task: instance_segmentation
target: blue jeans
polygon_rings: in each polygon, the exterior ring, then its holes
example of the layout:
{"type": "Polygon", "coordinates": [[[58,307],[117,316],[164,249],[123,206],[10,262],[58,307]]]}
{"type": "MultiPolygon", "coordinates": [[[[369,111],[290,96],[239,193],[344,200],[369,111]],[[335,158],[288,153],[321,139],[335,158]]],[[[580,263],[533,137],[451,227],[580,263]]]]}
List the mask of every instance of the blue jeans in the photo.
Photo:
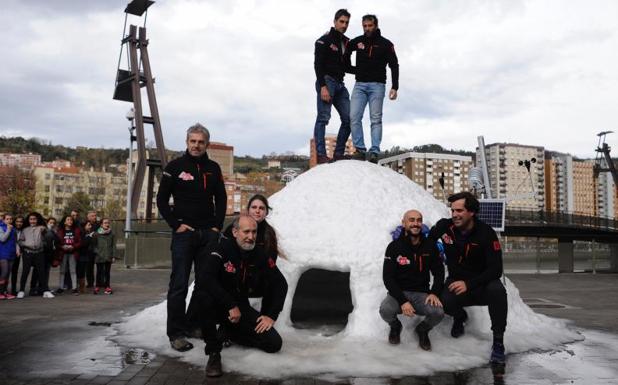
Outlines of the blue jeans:
{"type": "Polygon", "coordinates": [[[340,82],[329,76],[325,76],[325,80],[331,99],[331,103],[325,103],[320,96],[320,85],[316,80],[317,102],[317,115],[314,130],[314,138],[316,150],[318,156],[326,156],[325,139],[325,128],[329,121],[331,116],[331,106],[334,106],[340,116],[341,124],[338,134],[335,150],[335,155],[344,155],[346,143],[350,135],[350,103],[349,94],[343,82],[340,82]]]}
{"type": "Polygon", "coordinates": [[[371,137],[372,145],[369,152],[380,153],[380,145],[382,137],[382,118],[383,102],[385,95],[385,84],[377,82],[356,82],[352,93],[350,113],[352,139],[354,147],[359,151],[366,151],[363,134],[362,119],[366,105],[369,104],[369,108],[371,127],[371,137]]]}
{"type": "Polygon", "coordinates": [[[218,233],[208,229],[197,229],[194,231],[187,231],[180,233],[173,232],[171,244],[172,264],[172,268],[167,297],[167,334],[170,340],[183,336],[187,333],[190,327],[189,322],[190,315],[186,314],[186,305],[185,301],[188,291],[189,279],[193,263],[195,266],[195,270],[198,271],[200,267],[200,257],[204,258],[206,255],[207,246],[218,238],[218,233]]]}

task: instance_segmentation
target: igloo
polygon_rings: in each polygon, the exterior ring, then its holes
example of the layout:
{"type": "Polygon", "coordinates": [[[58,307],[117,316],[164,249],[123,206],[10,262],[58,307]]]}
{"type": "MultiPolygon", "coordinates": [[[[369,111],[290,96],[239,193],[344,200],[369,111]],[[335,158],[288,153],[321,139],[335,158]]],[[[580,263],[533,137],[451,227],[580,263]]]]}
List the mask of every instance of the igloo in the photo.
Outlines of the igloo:
{"type": "MultiPolygon", "coordinates": [[[[453,371],[486,364],[491,346],[490,320],[485,307],[469,308],[470,320],[466,327],[466,335],[456,340],[449,336],[451,319],[447,318],[431,332],[432,352],[421,351],[411,331],[417,319],[405,319],[401,346],[390,346],[386,340],[387,326],[379,317],[378,308],[386,293],[381,277],[384,251],[391,239],[390,232],[400,223],[403,212],[414,207],[424,213],[424,221],[429,225],[450,214],[448,208],[406,177],[387,168],[360,161],[341,161],[333,164],[322,165],[305,172],[268,200],[272,208],[268,221],[277,231],[280,245],[287,257],[278,259],[279,267],[287,279],[289,288],[285,306],[276,324],[284,340],[282,352],[270,355],[256,350],[233,346],[224,350],[223,355],[225,370],[263,377],[283,377],[296,375],[377,376],[425,375],[438,371],[453,371]],[[289,317],[293,298],[300,275],[310,268],[349,272],[353,310],[343,331],[327,336],[318,331],[295,329],[289,317]]],[[[516,287],[506,278],[509,307],[505,344],[508,353],[521,352],[536,348],[554,349],[563,343],[581,339],[581,335],[569,328],[566,321],[554,319],[533,312],[522,300],[516,287]]],[[[186,353],[177,353],[170,348],[165,333],[166,301],[132,316],[117,327],[119,341],[180,358],[198,365],[205,364],[200,341],[194,341],[198,348],[186,353]]]]}

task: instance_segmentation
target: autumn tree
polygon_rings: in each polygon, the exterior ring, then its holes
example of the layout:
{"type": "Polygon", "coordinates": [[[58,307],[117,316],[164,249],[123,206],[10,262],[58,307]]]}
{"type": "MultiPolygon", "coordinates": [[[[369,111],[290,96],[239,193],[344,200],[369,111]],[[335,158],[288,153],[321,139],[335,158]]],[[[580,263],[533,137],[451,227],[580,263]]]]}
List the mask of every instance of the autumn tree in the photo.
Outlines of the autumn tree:
{"type": "Polygon", "coordinates": [[[0,167],[0,209],[15,215],[19,214],[24,215],[35,208],[35,180],[32,169],[28,171],[15,167],[0,167]]]}

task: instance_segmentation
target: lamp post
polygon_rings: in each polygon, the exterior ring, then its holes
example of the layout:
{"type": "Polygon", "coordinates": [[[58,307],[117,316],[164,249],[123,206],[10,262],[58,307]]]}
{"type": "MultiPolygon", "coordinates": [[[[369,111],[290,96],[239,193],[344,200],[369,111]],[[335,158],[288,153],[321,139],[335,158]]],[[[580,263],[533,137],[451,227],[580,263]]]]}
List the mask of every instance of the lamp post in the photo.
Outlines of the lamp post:
{"type": "Polygon", "coordinates": [[[518,163],[519,166],[522,166],[526,168],[529,178],[534,199],[536,204],[537,204],[537,208],[540,208],[538,204],[535,187],[534,188],[534,183],[531,174],[531,165],[537,162],[537,159],[534,157],[530,158],[532,159],[520,160],[518,163]]]}
{"type": "Polygon", "coordinates": [[[126,206],[125,229],[125,238],[128,238],[131,230],[132,208],[132,204],[131,200],[132,194],[132,180],[133,158],[133,142],[137,139],[134,133],[135,128],[133,123],[135,116],[134,109],[132,108],[127,112],[126,117],[130,124],[129,128],[130,140],[129,155],[127,173],[127,191],[126,206]]]}

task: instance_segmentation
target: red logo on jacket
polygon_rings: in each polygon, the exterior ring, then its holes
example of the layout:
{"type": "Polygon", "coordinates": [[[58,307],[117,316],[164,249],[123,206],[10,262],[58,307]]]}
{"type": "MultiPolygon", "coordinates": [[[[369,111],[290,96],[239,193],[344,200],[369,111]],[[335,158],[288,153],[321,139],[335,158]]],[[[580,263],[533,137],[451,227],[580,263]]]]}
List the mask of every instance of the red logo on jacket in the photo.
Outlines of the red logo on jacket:
{"type": "Polygon", "coordinates": [[[272,258],[268,258],[268,265],[271,269],[276,267],[276,263],[274,259],[272,258]]]}
{"type": "Polygon", "coordinates": [[[398,258],[396,259],[398,264],[403,266],[404,265],[408,265],[410,264],[410,260],[406,257],[400,255],[400,256],[396,257],[398,258]]]}
{"type": "Polygon", "coordinates": [[[493,247],[494,251],[499,251],[501,250],[501,246],[499,241],[495,240],[494,242],[493,240],[493,247]]]}
{"type": "Polygon", "coordinates": [[[331,44],[330,47],[331,50],[336,52],[340,50],[339,49],[335,44],[331,44]]]}
{"type": "Polygon", "coordinates": [[[183,180],[185,181],[189,181],[194,180],[194,178],[191,174],[184,171],[179,174],[178,178],[183,180]]]}
{"type": "Polygon", "coordinates": [[[224,268],[227,273],[235,273],[236,271],[236,269],[234,265],[229,261],[224,264],[224,268]]]}

